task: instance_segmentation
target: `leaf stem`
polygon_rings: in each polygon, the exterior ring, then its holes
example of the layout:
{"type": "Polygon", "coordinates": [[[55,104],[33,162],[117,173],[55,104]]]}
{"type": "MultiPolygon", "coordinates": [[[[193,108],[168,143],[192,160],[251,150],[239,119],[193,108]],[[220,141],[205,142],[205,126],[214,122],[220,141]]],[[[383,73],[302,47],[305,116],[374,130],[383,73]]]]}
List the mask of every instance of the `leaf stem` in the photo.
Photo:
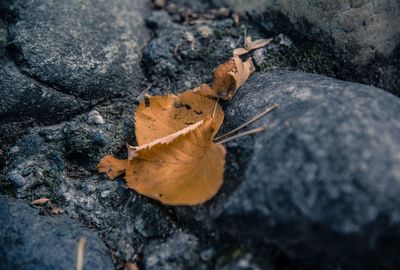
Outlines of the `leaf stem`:
{"type": "Polygon", "coordinates": [[[235,139],[245,136],[257,133],[262,132],[268,129],[268,127],[266,126],[263,126],[256,128],[240,133],[237,134],[222,140],[218,141],[215,142],[221,144],[222,144],[235,139]]]}
{"type": "Polygon", "coordinates": [[[236,128],[222,135],[215,138],[215,142],[216,141],[220,140],[240,130],[253,123],[264,116],[268,114],[279,107],[279,105],[275,104],[273,105],[265,110],[265,111],[257,115],[248,121],[236,128]]]}

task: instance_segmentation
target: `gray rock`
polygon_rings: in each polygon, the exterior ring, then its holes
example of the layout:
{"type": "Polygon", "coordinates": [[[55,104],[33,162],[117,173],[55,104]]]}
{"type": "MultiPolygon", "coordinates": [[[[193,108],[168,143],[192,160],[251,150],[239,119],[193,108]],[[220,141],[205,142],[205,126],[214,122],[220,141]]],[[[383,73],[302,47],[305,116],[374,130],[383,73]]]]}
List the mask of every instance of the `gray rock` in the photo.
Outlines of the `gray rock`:
{"type": "Polygon", "coordinates": [[[259,0],[253,0],[244,2],[235,0],[214,0],[214,2],[227,5],[240,13],[250,12],[259,14],[271,10],[278,11],[287,16],[295,24],[299,25],[304,25],[304,19],[312,26],[308,29],[315,33],[323,32],[329,33],[337,44],[341,47],[352,52],[356,63],[366,63],[377,54],[381,54],[387,57],[400,43],[400,29],[396,26],[400,24],[400,3],[396,0],[381,0],[373,2],[364,0],[356,1],[348,1],[334,2],[323,0],[314,0],[297,3],[285,1],[259,0]]]}
{"type": "MultiPolygon", "coordinates": [[[[263,74],[255,74],[238,92],[226,109],[226,121],[235,127],[274,103],[280,104],[281,108],[255,126],[265,124],[270,127],[268,131],[255,136],[254,149],[250,156],[242,156],[248,163],[240,184],[227,200],[217,220],[217,228],[232,237],[248,243],[252,246],[275,243],[289,256],[310,267],[323,266],[337,266],[341,269],[379,269],[384,266],[399,268],[397,244],[400,238],[400,184],[400,124],[397,119],[400,109],[400,99],[379,89],[359,84],[346,82],[310,74],[290,72],[275,72],[263,74]]],[[[232,181],[226,178],[225,182],[232,181]]]]}
{"type": "MultiPolygon", "coordinates": [[[[317,51],[306,56],[311,62],[322,56],[321,52],[326,51],[327,55],[332,54],[334,59],[326,59],[333,62],[339,62],[339,67],[332,67],[336,77],[346,80],[355,81],[367,84],[371,84],[394,93],[400,96],[400,29],[396,26],[400,25],[400,4],[399,0],[357,1],[344,1],[314,0],[297,2],[289,1],[255,0],[248,1],[228,0],[214,0],[214,3],[225,5],[244,14],[248,15],[268,32],[277,34],[283,32],[293,37],[298,45],[310,42],[311,47],[319,43],[320,45],[317,51]]],[[[323,63],[325,59],[318,59],[324,65],[331,65],[328,63],[323,63]]],[[[291,65],[297,65],[297,59],[291,65]]],[[[301,53],[298,57],[301,61],[301,53]]]]}
{"type": "Polygon", "coordinates": [[[92,0],[60,2],[32,0],[33,1],[13,1],[6,6],[10,13],[14,15],[16,23],[10,23],[9,28],[12,56],[25,74],[66,94],[90,100],[111,96],[135,89],[135,85],[143,78],[139,67],[140,51],[149,39],[149,33],[144,24],[144,18],[149,12],[148,1],[140,0],[133,1],[121,0],[112,2],[92,0]]]}
{"type": "Polygon", "coordinates": [[[7,145],[16,141],[11,138],[20,137],[27,127],[39,122],[43,124],[53,124],[88,110],[108,98],[139,93],[144,76],[139,64],[141,57],[141,51],[150,38],[150,31],[144,26],[144,19],[150,12],[149,3],[145,0],[122,0],[110,2],[93,0],[60,2],[41,0],[32,0],[28,1],[0,1],[0,13],[5,15],[0,22],[0,115],[0,134],[1,144],[7,145]]]}
{"type": "Polygon", "coordinates": [[[92,232],[85,228],[77,222],[64,215],[56,216],[52,217],[48,216],[40,216],[37,210],[20,201],[0,197],[0,243],[0,261],[1,269],[75,269],[76,265],[78,241],[82,237],[86,238],[86,243],[84,251],[84,269],[112,269],[114,268],[109,251],[101,240],[92,232]]]}
{"type": "Polygon", "coordinates": [[[85,108],[89,107],[90,103],[70,95],[61,92],[51,87],[45,85],[21,73],[15,63],[4,58],[0,58],[0,94],[2,98],[0,100],[0,124],[7,121],[19,121],[23,118],[33,118],[40,119],[44,123],[54,122],[60,120],[65,119],[69,116],[77,113],[81,111],[85,108]]]}
{"type": "Polygon", "coordinates": [[[6,176],[6,180],[13,186],[17,188],[21,188],[21,187],[25,186],[26,182],[25,178],[20,174],[18,172],[10,171],[6,176]]]}

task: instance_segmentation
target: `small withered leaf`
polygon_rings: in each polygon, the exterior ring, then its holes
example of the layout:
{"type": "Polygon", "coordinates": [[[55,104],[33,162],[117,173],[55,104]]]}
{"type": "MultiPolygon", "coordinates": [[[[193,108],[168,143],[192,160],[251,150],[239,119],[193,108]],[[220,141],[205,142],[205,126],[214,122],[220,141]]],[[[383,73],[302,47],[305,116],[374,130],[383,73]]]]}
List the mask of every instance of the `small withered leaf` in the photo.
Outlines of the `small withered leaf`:
{"type": "Polygon", "coordinates": [[[231,99],[236,92],[245,82],[249,77],[255,70],[253,63],[252,58],[248,58],[244,63],[238,56],[233,56],[229,61],[219,65],[214,72],[214,77],[211,88],[217,96],[225,100],[231,99]]]}
{"type": "Polygon", "coordinates": [[[240,56],[248,53],[252,51],[253,50],[261,48],[267,46],[273,39],[274,38],[264,39],[260,39],[253,41],[252,42],[252,38],[249,36],[245,38],[245,48],[237,48],[233,51],[233,55],[240,56]]]}
{"type": "Polygon", "coordinates": [[[40,198],[35,200],[34,200],[30,203],[33,205],[42,205],[48,202],[50,202],[50,199],[48,198],[40,198]]]}

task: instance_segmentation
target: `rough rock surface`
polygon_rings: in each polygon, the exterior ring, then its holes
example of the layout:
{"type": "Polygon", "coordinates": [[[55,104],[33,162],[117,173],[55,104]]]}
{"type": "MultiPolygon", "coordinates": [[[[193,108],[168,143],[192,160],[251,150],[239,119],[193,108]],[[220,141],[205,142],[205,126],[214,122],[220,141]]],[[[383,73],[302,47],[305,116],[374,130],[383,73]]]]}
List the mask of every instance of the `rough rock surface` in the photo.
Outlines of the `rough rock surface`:
{"type": "Polygon", "coordinates": [[[268,31],[274,32],[278,25],[286,27],[285,33],[296,36],[295,32],[299,32],[301,36],[300,40],[306,37],[319,40],[330,46],[334,47],[336,58],[346,57],[343,68],[350,71],[342,73],[342,78],[368,83],[372,81],[375,85],[400,95],[400,75],[400,28],[400,2],[396,0],[388,0],[370,1],[364,0],[350,1],[337,1],[315,0],[297,2],[296,1],[253,0],[249,1],[227,0],[214,0],[214,3],[225,5],[244,14],[249,14],[268,31]],[[295,27],[288,27],[288,21],[295,27]]]}
{"type": "Polygon", "coordinates": [[[76,269],[77,251],[78,243],[80,238],[84,237],[86,241],[84,252],[84,269],[114,269],[109,250],[99,238],[94,233],[73,220],[64,215],[54,216],[54,217],[39,215],[39,211],[20,201],[0,197],[0,261],[1,269],[76,269]]]}
{"type": "Polygon", "coordinates": [[[131,1],[122,0],[110,2],[93,0],[65,2],[43,1],[14,1],[8,8],[18,22],[9,24],[9,31],[12,55],[15,61],[20,67],[23,73],[55,88],[66,94],[90,100],[111,95],[134,88],[134,83],[140,78],[141,72],[138,64],[140,57],[140,51],[149,38],[149,32],[144,25],[144,17],[149,14],[148,2],[143,0],[131,1]]]}
{"type": "Polygon", "coordinates": [[[95,228],[108,247],[112,250],[117,264],[135,259],[143,248],[147,240],[166,236],[175,230],[170,218],[165,210],[143,198],[127,188],[122,180],[116,181],[110,181],[104,176],[98,174],[96,168],[99,159],[106,154],[119,149],[132,137],[132,101],[123,99],[118,105],[111,105],[107,104],[97,107],[97,116],[103,118],[104,124],[93,123],[90,119],[92,112],[76,117],[72,121],[58,125],[39,128],[28,135],[23,136],[10,151],[5,182],[10,188],[12,194],[17,197],[32,200],[42,197],[50,198],[55,204],[63,209],[69,216],[80,220],[88,226],[95,228]]]}
{"type": "Polygon", "coordinates": [[[147,14],[148,1],[83,1],[83,6],[74,1],[59,3],[43,1],[4,1],[0,3],[0,13],[6,15],[0,23],[1,91],[7,91],[6,100],[0,100],[2,114],[0,126],[0,193],[22,199],[27,203],[41,197],[48,197],[54,206],[62,208],[67,216],[77,220],[95,232],[106,245],[118,270],[128,265],[138,265],[140,269],[272,269],[288,270],[301,269],[345,269],[358,266],[345,261],[357,251],[397,270],[398,265],[389,258],[394,250],[385,237],[398,238],[378,216],[386,211],[395,231],[398,227],[396,220],[398,202],[394,196],[397,186],[390,174],[398,173],[393,166],[398,160],[398,144],[393,138],[398,127],[394,119],[398,113],[396,98],[375,88],[307,74],[275,71],[283,68],[342,78],[343,63],[325,43],[299,39],[269,19],[256,21],[236,16],[228,10],[212,8],[204,1],[169,0],[163,7],[163,1],[156,1],[157,10],[147,14]],[[145,92],[155,95],[181,91],[211,81],[213,68],[229,58],[233,48],[242,45],[244,33],[254,38],[275,38],[268,46],[250,53],[258,70],[275,72],[254,75],[231,101],[222,102],[227,114],[221,133],[231,130],[274,102],[279,102],[282,108],[262,120],[271,125],[269,132],[228,142],[224,186],[216,197],[204,205],[195,207],[167,207],[144,197],[127,188],[122,178],[112,181],[97,172],[96,164],[103,155],[112,154],[126,159],[126,143],[134,144],[133,131],[133,111],[145,92]],[[52,14],[35,19],[30,12],[42,15],[55,7],[62,21],[52,14]],[[275,168],[272,185],[265,176],[275,168]],[[348,255],[343,246],[354,242],[348,255]],[[374,247],[387,253],[387,258],[374,251],[374,247]],[[270,220],[278,222],[281,227],[269,224],[270,220]],[[274,158],[263,147],[271,148],[274,158]],[[80,64],[76,71],[72,63],[80,64]]]}
{"type": "Polygon", "coordinates": [[[310,30],[317,34],[320,31],[331,34],[332,37],[341,47],[351,51],[356,57],[355,62],[365,64],[378,53],[388,57],[400,43],[400,29],[396,26],[400,24],[400,3],[395,0],[368,1],[364,0],[354,1],[338,1],[312,0],[300,2],[263,0],[242,1],[232,0],[221,0],[220,2],[242,13],[248,12],[259,13],[259,14],[271,9],[279,11],[288,16],[290,20],[296,24],[304,24],[304,18],[311,26],[310,30]]]}
{"type": "Polygon", "coordinates": [[[141,51],[150,38],[150,30],[144,26],[144,18],[150,14],[150,4],[145,0],[128,1],[122,0],[109,2],[92,0],[78,1],[1,1],[0,6],[0,13],[4,19],[0,24],[0,111],[1,136],[4,140],[20,130],[7,125],[10,121],[25,122],[20,126],[28,126],[35,122],[50,124],[70,118],[111,97],[122,96],[128,93],[139,94],[144,76],[140,67],[141,51]]]}
{"type": "Polygon", "coordinates": [[[400,111],[400,100],[382,90],[360,84],[345,82],[309,74],[290,72],[275,72],[263,74],[255,74],[240,90],[226,109],[226,120],[239,124],[275,102],[282,107],[257,125],[265,124],[270,127],[269,131],[255,136],[253,155],[245,158],[248,162],[245,174],[240,184],[228,199],[217,219],[219,229],[254,246],[258,242],[269,244],[275,241],[290,256],[300,258],[314,266],[320,261],[346,269],[377,269],[384,266],[398,267],[396,242],[400,239],[399,185],[400,173],[400,126],[396,117],[400,111]]]}
{"type": "Polygon", "coordinates": [[[242,33],[241,29],[234,26],[233,22],[230,18],[212,21],[210,25],[204,24],[189,26],[185,26],[179,23],[174,22],[173,19],[165,10],[154,12],[147,20],[147,25],[156,32],[156,36],[149,43],[146,47],[143,53],[143,60],[146,61],[146,70],[148,75],[155,86],[150,90],[155,94],[159,94],[159,91],[173,91],[191,88],[195,87],[202,83],[211,81],[213,68],[230,57],[231,53],[237,41],[242,33]],[[214,29],[217,33],[211,32],[209,36],[203,38],[201,28],[206,27],[209,29],[214,29]]]}

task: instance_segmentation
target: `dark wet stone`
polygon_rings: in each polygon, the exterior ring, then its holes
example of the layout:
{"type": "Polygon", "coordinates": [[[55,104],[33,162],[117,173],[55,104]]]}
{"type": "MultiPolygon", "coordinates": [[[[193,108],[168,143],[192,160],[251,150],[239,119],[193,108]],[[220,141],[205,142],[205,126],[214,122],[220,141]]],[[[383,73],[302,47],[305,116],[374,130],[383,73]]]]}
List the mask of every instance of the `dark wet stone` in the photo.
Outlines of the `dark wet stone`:
{"type": "Polygon", "coordinates": [[[81,237],[86,238],[86,243],[84,251],[84,269],[112,269],[114,268],[109,251],[102,241],[91,231],[84,227],[78,222],[71,219],[65,215],[61,215],[52,217],[39,215],[38,211],[25,203],[4,197],[0,197],[0,243],[0,264],[2,269],[76,269],[76,263],[78,242],[81,237]]]}
{"type": "MultiPolygon", "coordinates": [[[[255,74],[238,92],[226,108],[226,121],[236,126],[277,102],[281,107],[256,125],[269,125],[269,131],[255,136],[253,155],[240,156],[248,162],[241,183],[227,200],[217,220],[217,228],[240,241],[248,242],[250,246],[267,245],[273,240],[290,256],[311,267],[330,265],[350,269],[374,269],[388,265],[395,268],[399,266],[396,258],[399,254],[396,244],[400,237],[399,186],[400,174],[400,125],[396,118],[400,111],[400,100],[382,90],[364,85],[346,82],[310,74],[290,72],[274,72],[262,74],[255,74]]],[[[233,181],[226,177],[225,182],[233,181]]]]}

